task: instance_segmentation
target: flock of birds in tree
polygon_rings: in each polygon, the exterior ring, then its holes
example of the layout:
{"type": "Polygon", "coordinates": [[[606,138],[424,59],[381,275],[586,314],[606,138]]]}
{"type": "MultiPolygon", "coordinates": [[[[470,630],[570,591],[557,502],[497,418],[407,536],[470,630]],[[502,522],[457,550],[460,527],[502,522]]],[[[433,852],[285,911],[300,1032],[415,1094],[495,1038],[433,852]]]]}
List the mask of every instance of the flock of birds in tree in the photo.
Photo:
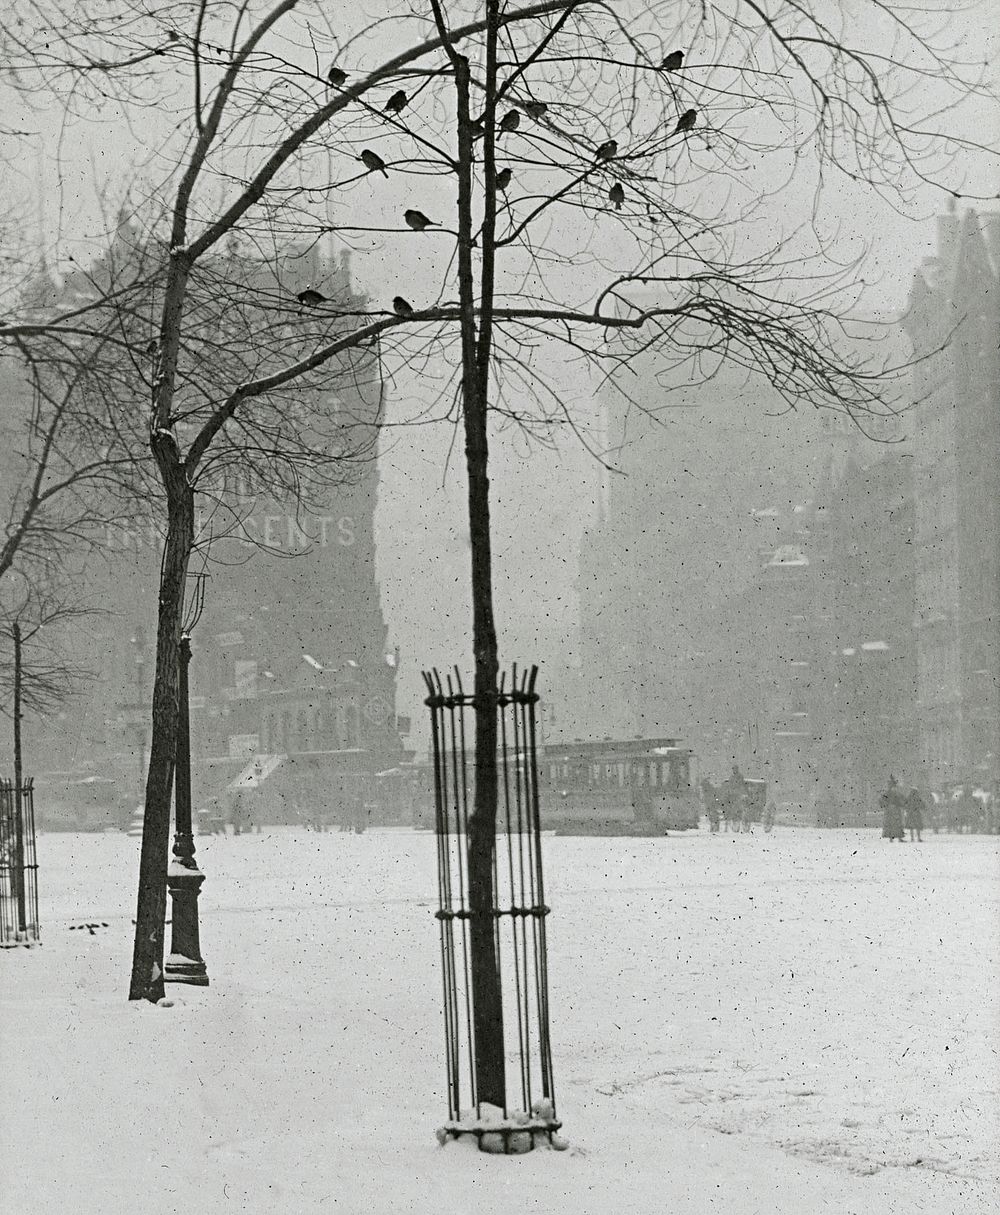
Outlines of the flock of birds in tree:
{"type": "MultiPolygon", "coordinates": [[[[359,159],[369,173],[379,172],[388,179],[389,175],[385,161],[373,150],[366,148],[359,153],[359,159]]],[[[408,208],[403,215],[404,221],[412,231],[421,232],[432,226],[441,226],[418,210],[408,208]]],[[[384,105],[384,113],[399,115],[410,100],[404,89],[397,89],[384,105]]],[[[512,133],[520,127],[521,111],[515,107],[504,115],[498,125],[498,135],[512,133]]],[[[594,154],[596,162],[606,162],[614,159],[619,152],[616,139],[608,139],[597,147],[594,154]]],[[[693,129],[697,123],[698,111],[692,108],[679,115],[673,134],[683,134],[693,129]]],[[[303,307],[314,307],[329,301],[321,293],[310,287],[297,294],[296,299],[303,307]]],[[[548,107],[545,102],[530,100],[520,103],[521,110],[537,122],[547,113],[548,107]]],[[[675,49],[662,60],[659,71],[676,72],[683,66],[684,52],[675,49]]],[[[349,74],[334,64],[330,66],[326,78],[331,87],[343,88],[349,74]]],[[[616,181],[608,192],[608,199],[619,212],[625,201],[624,186],[616,181]]],[[[398,317],[406,318],[413,315],[414,309],[402,296],[393,298],[393,311],[398,317]]],[[[495,175],[495,186],[498,191],[505,192],[512,182],[512,170],[506,166],[495,175]]],[[[473,123],[473,137],[482,137],[484,120],[480,118],[473,123]]]]}

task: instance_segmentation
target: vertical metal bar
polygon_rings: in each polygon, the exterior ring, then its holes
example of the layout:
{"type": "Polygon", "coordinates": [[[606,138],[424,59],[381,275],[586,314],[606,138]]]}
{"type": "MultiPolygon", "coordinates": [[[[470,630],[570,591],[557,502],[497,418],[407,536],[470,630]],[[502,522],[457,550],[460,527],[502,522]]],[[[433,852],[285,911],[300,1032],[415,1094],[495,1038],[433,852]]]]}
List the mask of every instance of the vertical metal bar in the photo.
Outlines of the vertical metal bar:
{"type": "Polygon", "coordinates": [[[24,798],[25,822],[26,870],[28,877],[28,908],[30,920],[29,927],[32,937],[36,942],[40,937],[37,871],[36,837],[33,802],[33,778],[28,778],[25,783],[25,794],[24,798]]]}
{"type": "MultiPolygon", "coordinates": [[[[529,1109],[525,1071],[527,1054],[525,1035],[525,1023],[522,1009],[521,960],[518,938],[518,918],[517,909],[519,905],[523,908],[523,899],[519,900],[513,855],[515,843],[520,850],[519,823],[512,822],[509,764],[506,760],[507,752],[507,714],[503,714],[500,721],[502,748],[505,759],[502,770],[511,904],[510,910],[512,949],[514,968],[515,998],[522,1098],[522,1105],[525,1110],[529,1109]]],[[[512,716],[515,726],[514,754],[515,758],[515,782],[517,778],[516,767],[518,753],[516,731],[516,716],[512,716]]]]}
{"type": "Polygon", "coordinates": [[[450,713],[451,735],[457,822],[454,855],[458,875],[461,910],[460,929],[462,952],[466,1032],[469,1060],[470,1098],[472,1106],[480,1113],[475,1061],[476,1045],[471,992],[471,974],[467,886],[467,858],[469,789],[468,784],[468,762],[465,725],[465,709],[467,701],[462,688],[460,673],[455,669],[455,692],[450,675],[448,681],[449,691],[448,704],[450,713]]]}
{"type": "Polygon", "coordinates": [[[531,1024],[530,989],[527,982],[529,959],[526,923],[531,907],[531,900],[525,888],[523,858],[524,841],[522,791],[521,787],[524,743],[520,710],[520,691],[516,685],[516,671],[515,667],[515,685],[512,695],[512,714],[515,742],[516,766],[515,770],[514,793],[516,810],[519,902],[521,909],[519,921],[515,922],[514,929],[520,940],[520,965],[517,980],[519,990],[520,1012],[524,1025],[524,1037],[522,1067],[522,1082],[524,1109],[530,1111],[532,1101],[531,1068],[531,1024]]]}
{"type": "Polygon", "coordinates": [[[10,906],[13,891],[11,833],[11,802],[10,787],[7,779],[0,779],[0,942],[6,942],[11,935],[10,906]]]}
{"type": "Polygon", "coordinates": [[[530,697],[528,704],[530,733],[531,811],[533,819],[532,830],[535,852],[535,866],[539,912],[535,919],[537,948],[536,967],[537,994],[541,1038],[540,1045],[544,1092],[555,1108],[555,1094],[551,1050],[548,985],[546,909],[542,861],[537,762],[535,707],[538,699],[535,689],[537,666],[532,666],[528,689],[530,697]]]}
{"type": "Polygon", "coordinates": [[[447,859],[449,833],[443,751],[441,740],[442,717],[440,680],[435,672],[423,674],[429,694],[426,702],[431,709],[432,749],[434,775],[435,829],[438,869],[439,920],[443,991],[443,1004],[446,1044],[446,1069],[450,1117],[457,1118],[459,1114],[459,1079],[457,1049],[457,1016],[455,1010],[454,945],[450,869],[447,859]]]}
{"type": "MultiPolygon", "coordinates": [[[[519,793],[524,821],[524,830],[522,836],[522,857],[526,848],[529,860],[527,888],[525,892],[525,903],[531,908],[530,951],[532,969],[537,976],[537,962],[538,942],[536,928],[538,918],[540,914],[531,862],[533,837],[529,795],[529,780],[532,755],[528,719],[525,712],[525,688],[522,680],[519,708],[524,756],[519,793]]],[[[524,945],[524,972],[525,1004],[529,1014],[532,988],[529,972],[529,930],[526,916],[522,926],[524,945]]],[[[541,1023],[541,1009],[537,999],[537,982],[535,983],[535,1019],[540,1047],[544,1041],[544,1028],[541,1023]]],[[[529,1090],[529,1106],[534,1104],[533,1093],[529,1090]]],[[[524,881],[524,868],[522,859],[522,884],[524,881]]],[[[529,1084],[532,1075],[529,1070],[529,1084]]]]}

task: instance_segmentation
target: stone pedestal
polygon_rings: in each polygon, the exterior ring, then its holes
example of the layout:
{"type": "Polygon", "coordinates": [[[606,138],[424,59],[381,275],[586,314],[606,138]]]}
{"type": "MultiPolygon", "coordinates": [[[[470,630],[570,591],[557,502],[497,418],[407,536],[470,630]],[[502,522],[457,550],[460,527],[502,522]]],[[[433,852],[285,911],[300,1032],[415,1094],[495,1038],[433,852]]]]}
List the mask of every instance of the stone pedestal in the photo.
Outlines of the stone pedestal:
{"type": "Polygon", "coordinates": [[[172,920],[171,951],[164,963],[164,980],[168,982],[205,986],[209,985],[207,968],[200,951],[198,904],[200,889],[205,879],[203,874],[195,868],[184,868],[174,863],[168,871],[168,889],[172,902],[172,920]]]}

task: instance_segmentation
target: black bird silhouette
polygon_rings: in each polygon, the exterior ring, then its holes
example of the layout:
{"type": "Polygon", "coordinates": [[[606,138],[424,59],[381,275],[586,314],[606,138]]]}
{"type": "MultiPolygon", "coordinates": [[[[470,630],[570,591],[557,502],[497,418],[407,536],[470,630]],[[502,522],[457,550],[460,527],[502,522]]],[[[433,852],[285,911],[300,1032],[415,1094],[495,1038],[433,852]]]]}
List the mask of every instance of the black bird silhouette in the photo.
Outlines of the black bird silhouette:
{"type": "Polygon", "coordinates": [[[419,210],[413,209],[409,209],[404,212],[404,220],[411,229],[415,231],[420,232],[431,226],[437,226],[435,221],[431,220],[419,210]]]}
{"type": "Polygon", "coordinates": [[[472,135],[474,141],[484,137],[485,131],[485,117],[481,116],[475,119],[470,122],[470,128],[472,135]]]}
{"type": "Polygon", "coordinates": [[[497,190],[506,191],[512,180],[512,171],[508,166],[496,174],[495,183],[497,190]]]}
{"type": "Polygon", "coordinates": [[[499,130],[501,133],[512,132],[518,128],[520,124],[520,114],[518,110],[514,109],[505,114],[499,124],[499,130]]]}
{"type": "Polygon", "coordinates": [[[404,317],[408,317],[412,315],[414,311],[413,307],[401,296],[396,296],[392,302],[393,310],[397,316],[404,317]]]}
{"type": "Polygon", "coordinates": [[[148,343],[145,348],[145,353],[148,355],[155,355],[158,351],[158,339],[154,337],[148,343]]]}
{"type": "Polygon", "coordinates": [[[385,108],[385,112],[399,114],[407,104],[408,100],[406,92],[401,89],[392,95],[386,104],[385,108]]]}
{"type": "Polygon", "coordinates": [[[327,80],[333,87],[340,88],[346,81],[348,77],[347,73],[335,65],[331,65],[327,73],[327,80]]]}
{"type": "Polygon", "coordinates": [[[618,145],[616,140],[612,139],[601,144],[596,150],[595,156],[597,160],[609,160],[616,156],[618,149],[618,145]]]}
{"type": "Polygon", "coordinates": [[[682,65],[684,57],[684,52],[680,50],[675,50],[666,56],[661,64],[661,70],[670,71],[677,71],[682,65]]]}
{"type": "Polygon", "coordinates": [[[544,116],[547,111],[548,107],[546,103],[537,101],[528,101],[523,104],[524,111],[533,119],[537,120],[544,116]]]}
{"type": "Polygon", "coordinates": [[[308,288],[297,294],[296,298],[301,305],[309,307],[313,307],[321,303],[326,302],[326,297],[312,288],[308,288]]]}
{"type": "Polygon", "coordinates": [[[608,197],[609,201],[614,204],[616,211],[620,211],[625,198],[625,194],[624,189],[621,183],[615,182],[609,190],[608,197]]]}
{"type": "Polygon", "coordinates": [[[682,114],[679,119],[673,134],[682,133],[690,130],[695,126],[697,119],[697,109],[689,109],[682,114]]]}
{"type": "Polygon", "coordinates": [[[385,163],[380,156],[370,149],[363,149],[360,154],[359,159],[370,172],[380,171],[387,179],[388,175],[385,163]]]}

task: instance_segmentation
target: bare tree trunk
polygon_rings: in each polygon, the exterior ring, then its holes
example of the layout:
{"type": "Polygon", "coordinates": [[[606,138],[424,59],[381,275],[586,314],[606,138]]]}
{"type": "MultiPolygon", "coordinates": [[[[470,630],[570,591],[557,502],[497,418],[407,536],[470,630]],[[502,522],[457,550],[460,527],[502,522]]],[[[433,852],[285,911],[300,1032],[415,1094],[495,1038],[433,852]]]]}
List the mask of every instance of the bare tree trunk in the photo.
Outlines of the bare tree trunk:
{"type": "Polygon", "coordinates": [[[468,60],[455,56],[459,138],[459,280],[462,321],[463,399],[472,572],[475,721],[475,793],[468,838],[468,871],[471,918],[471,987],[475,1044],[476,1099],[505,1109],[506,1101],[503,1013],[495,912],[494,873],[498,785],[497,760],[497,689],[498,659],[493,597],[489,496],[487,415],[488,371],[481,375],[475,322],[476,304],[472,267],[472,197],[473,159],[468,60]]]}
{"type": "Polygon", "coordinates": [[[477,402],[473,408],[465,404],[466,456],[469,482],[468,493],[472,562],[475,722],[475,792],[468,839],[468,870],[471,919],[471,975],[475,1038],[476,1088],[479,1100],[505,1108],[505,1060],[502,997],[496,935],[494,876],[498,798],[497,743],[497,690],[498,658],[493,599],[485,402],[477,402]]]}
{"type": "Polygon", "coordinates": [[[178,730],[180,638],[187,568],[194,540],[194,496],[171,434],[158,431],[151,440],[167,488],[168,526],[161,568],[156,656],[152,704],[152,737],[146,786],[136,921],[129,999],[155,1002],[164,996],[163,966],[170,831],[170,813],[178,730]]]}

